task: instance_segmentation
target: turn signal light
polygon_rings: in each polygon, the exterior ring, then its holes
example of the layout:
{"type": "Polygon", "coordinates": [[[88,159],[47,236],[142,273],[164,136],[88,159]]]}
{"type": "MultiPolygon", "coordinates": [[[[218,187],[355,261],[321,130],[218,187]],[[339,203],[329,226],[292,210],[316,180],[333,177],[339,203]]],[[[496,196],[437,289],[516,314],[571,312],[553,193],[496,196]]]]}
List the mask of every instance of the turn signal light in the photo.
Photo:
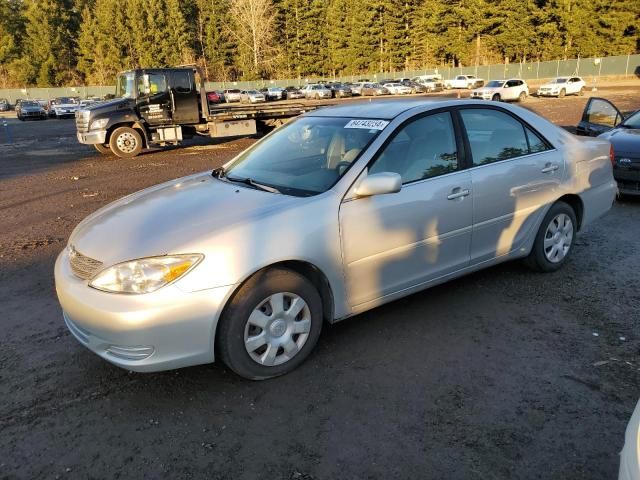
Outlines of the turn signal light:
{"type": "Polygon", "coordinates": [[[615,166],[615,157],[614,148],[612,144],[610,146],[610,153],[609,151],[610,160],[612,164],[612,166],[615,166]]]}

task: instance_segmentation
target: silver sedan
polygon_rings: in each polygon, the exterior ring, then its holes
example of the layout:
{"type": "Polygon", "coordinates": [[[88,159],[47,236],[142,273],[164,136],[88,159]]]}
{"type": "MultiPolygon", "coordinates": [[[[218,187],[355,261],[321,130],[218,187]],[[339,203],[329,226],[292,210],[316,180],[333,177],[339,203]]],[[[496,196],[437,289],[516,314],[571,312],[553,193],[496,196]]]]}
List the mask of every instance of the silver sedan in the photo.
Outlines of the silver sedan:
{"type": "Polygon", "coordinates": [[[576,137],[529,111],[507,104],[479,104],[469,101],[425,102],[419,99],[389,102],[379,101],[330,107],[310,112],[281,127],[220,168],[171,181],[128,196],[95,212],[76,227],[55,265],[56,288],[68,329],[83,345],[113,364],[135,371],[158,371],[220,360],[239,375],[252,379],[263,379],[287,373],[302,363],[314,348],[324,322],[335,322],[475,270],[518,258],[540,272],[556,271],[568,261],[578,232],[610,209],[616,193],[608,141],[576,137]]]}

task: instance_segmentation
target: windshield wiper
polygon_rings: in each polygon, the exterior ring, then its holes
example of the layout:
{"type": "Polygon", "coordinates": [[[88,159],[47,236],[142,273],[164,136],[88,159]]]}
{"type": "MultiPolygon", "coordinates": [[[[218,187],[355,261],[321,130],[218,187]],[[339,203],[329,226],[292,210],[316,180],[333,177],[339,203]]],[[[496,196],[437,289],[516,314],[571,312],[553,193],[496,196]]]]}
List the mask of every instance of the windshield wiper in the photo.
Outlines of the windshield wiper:
{"type": "Polygon", "coordinates": [[[282,193],[277,188],[259,183],[250,178],[242,178],[242,179],[225,176],[226,179],[233,182],[242,183],[253,187],[260,190],[272,193],[282,193]]]}

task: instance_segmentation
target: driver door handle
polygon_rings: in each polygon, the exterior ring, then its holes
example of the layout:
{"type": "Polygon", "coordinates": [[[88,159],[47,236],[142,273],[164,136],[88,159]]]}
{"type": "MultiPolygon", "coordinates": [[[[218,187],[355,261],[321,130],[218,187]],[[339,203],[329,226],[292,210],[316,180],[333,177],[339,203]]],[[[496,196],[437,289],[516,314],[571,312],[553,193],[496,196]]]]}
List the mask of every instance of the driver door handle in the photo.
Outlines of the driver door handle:
{"type": "Polygon", "coordinates": [[[549,163],[540,171],[543,173],[549,173],[553,172],[559,168],[559,167],[557,164],[549,163]]]}
{"type": "Polygon", "coordinates": [[[459,187],[455,187],[452,191],[447,197],[448,200],[456,200],[454,199],[465,197],[469,195],[470,191],[467,189],[463,189],[459,187]]]}

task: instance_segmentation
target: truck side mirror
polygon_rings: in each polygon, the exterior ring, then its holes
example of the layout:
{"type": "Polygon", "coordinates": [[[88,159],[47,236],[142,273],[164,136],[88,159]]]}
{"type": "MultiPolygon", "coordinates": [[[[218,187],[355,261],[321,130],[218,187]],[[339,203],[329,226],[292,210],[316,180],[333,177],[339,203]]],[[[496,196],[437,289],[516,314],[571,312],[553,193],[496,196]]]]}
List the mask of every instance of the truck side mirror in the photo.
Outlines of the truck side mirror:
{"type": "Polygon", "coordinates": [[[142,89],[141,93],[144,95],[149,95],[151,92],[149,74],[145,74],[141,76],[142,82],[142,89]]]}

